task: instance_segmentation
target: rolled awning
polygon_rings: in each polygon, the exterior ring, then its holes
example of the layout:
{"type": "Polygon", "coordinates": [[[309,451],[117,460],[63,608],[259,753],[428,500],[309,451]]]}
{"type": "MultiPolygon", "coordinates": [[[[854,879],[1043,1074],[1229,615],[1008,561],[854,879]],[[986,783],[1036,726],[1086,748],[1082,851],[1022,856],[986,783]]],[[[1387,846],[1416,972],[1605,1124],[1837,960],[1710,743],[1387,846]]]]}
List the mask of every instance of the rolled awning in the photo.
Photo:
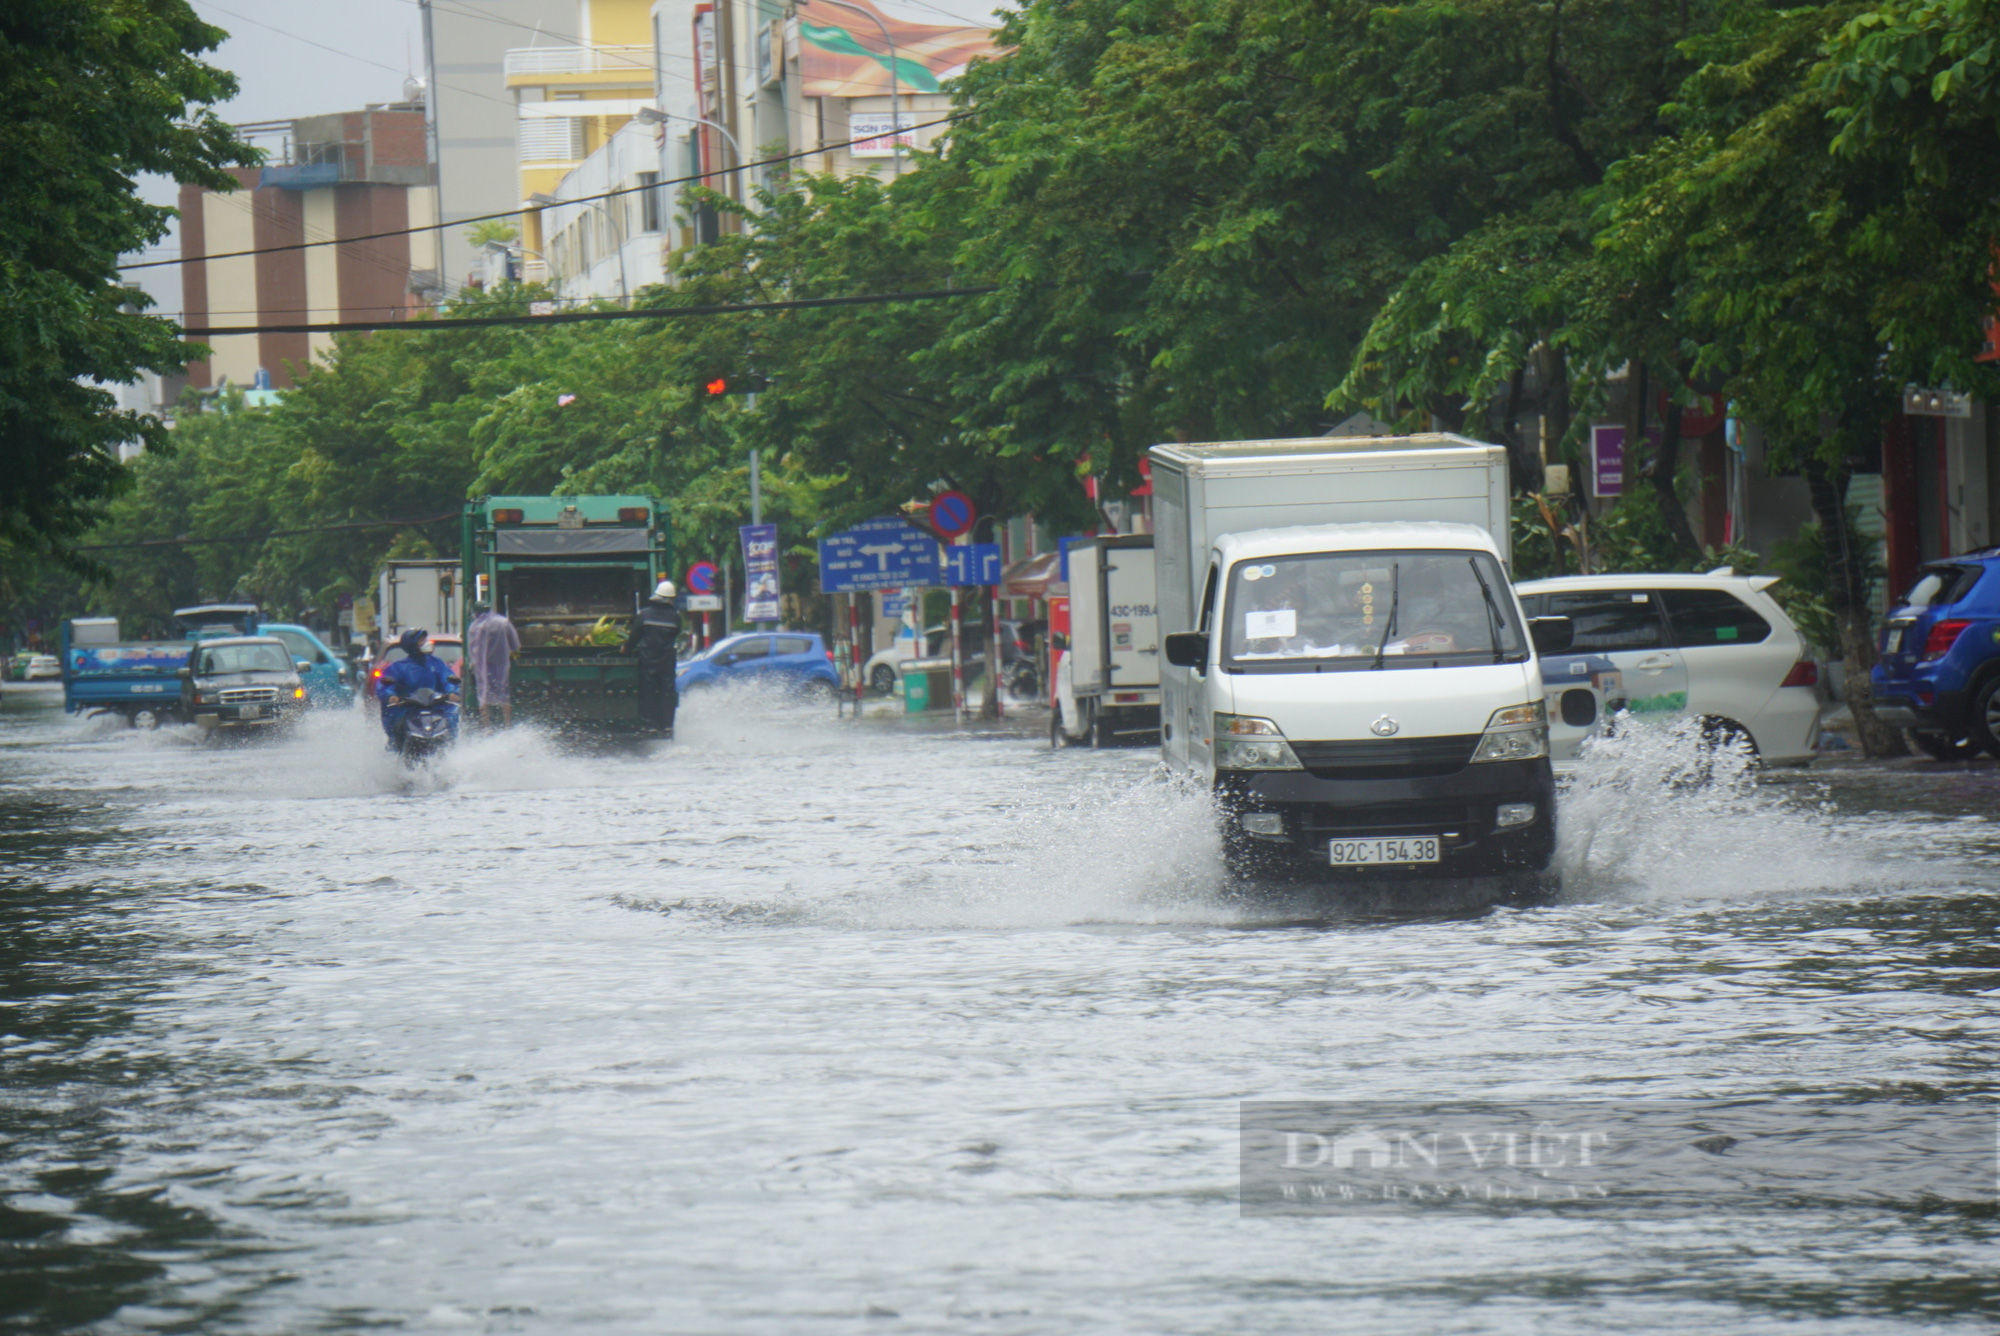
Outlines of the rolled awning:
{"type": "Polygon", "coordinates": [[[1066,584],[1061,581],[1061,559],[1059,553],[1051,552],[1035,555],[1010,565],[1002,573],[1002,585],[1005,596],[1045,599],[1064,596],[1068,593],[1066,584]]]}

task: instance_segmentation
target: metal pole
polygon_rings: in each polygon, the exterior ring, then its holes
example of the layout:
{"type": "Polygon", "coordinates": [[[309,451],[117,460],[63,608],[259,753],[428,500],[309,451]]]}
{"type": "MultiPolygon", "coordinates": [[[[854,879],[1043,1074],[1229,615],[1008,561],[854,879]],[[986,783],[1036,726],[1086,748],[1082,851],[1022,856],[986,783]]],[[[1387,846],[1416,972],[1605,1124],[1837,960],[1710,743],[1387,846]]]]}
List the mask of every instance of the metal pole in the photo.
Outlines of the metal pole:
{"type": "Polygon", "coordinates": [[[953,586],[951,594],[951,631],[955,721],[962,725],[965,711],[965,699],[962,646],[962,607],[960,586],[953,586]]]}

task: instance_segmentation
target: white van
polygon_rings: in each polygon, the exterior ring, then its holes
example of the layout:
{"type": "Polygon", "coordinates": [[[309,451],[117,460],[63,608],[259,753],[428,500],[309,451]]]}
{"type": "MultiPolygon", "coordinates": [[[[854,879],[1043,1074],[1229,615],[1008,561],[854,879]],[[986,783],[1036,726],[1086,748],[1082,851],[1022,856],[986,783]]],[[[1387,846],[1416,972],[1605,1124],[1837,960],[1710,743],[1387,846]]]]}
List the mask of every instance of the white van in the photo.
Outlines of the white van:
{"type": "Polygon", "coordinates": [[[1555,810],[1544,694],[1534,642],[1566,649],[1567,621],[1553,617],[1531,627],[1512,591],[1504,545],[1508,494],[1504,449],[1453,436],[1155,447],[1155,528],[1165,652],[1162,747],[1167,766],[1211,785],[1224,823],[1224,850],[1238,871],[1302,860],[1332,869],[1450,876],[1540,872],[1554,854],[1555,810]],[[1268,528],[1245,523],[1264,517],[1309,521],[1268,528]]]}

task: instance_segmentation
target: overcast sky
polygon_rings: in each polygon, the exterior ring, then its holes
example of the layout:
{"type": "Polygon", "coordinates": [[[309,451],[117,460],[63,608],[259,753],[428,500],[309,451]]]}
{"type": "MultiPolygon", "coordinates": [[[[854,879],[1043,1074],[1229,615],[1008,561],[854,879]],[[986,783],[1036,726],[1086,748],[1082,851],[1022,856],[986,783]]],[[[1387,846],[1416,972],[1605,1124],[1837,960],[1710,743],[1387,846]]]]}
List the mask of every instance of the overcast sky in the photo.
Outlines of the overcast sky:
{"type": "MultiPolygon", "coordinates": [[[[344,111],[401,99],[405,72],[423,69],[420,10],[414,0],[191,0],[201,17],[231,34],[208,61],[237,75],[239,94],[221,110],[232,123],[268,121],[344,111]]],[[[883,10],[911,22],[989,24],[995,0],[876,0],[883,10]]],[[[179,317],[180,283],[177,265],[128,273],[158,300],[157,312],[179,317]]],[[[175,203],[178,186],[163,178],[144,178],[140,191],[150,202],[175,203]]],[[[133,259],[173,259],[179,255],[177,230],[153,251],[133,259]]]]}

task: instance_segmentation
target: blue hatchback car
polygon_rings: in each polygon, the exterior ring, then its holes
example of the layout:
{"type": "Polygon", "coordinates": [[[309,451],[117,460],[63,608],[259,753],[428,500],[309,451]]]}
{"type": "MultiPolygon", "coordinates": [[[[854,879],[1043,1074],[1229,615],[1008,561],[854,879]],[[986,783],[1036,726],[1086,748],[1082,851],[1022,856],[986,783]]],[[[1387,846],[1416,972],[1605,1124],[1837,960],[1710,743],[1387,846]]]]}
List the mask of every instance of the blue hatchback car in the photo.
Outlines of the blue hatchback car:
{"type": "Polygon", "coordinates": [[[800,632],[734,634],[685,662],[677,676],[677,687],[683,694],[692,688],[725,684],[759,682],[782,686],[798,692],[829,696],[840,689],[840,678],[831,654],[819,634],[800,632]]]}
{"type": "Polygon", "coordinates": [[[1906,597],[1885,622],[1871,684],[1871,702],[1877,716],[1886,724],[1906,728],[1917,747],[1937,759],[1963,759],[1981,751],[2000,759],[2000,547],[1926,564],[1906,597]]]}

